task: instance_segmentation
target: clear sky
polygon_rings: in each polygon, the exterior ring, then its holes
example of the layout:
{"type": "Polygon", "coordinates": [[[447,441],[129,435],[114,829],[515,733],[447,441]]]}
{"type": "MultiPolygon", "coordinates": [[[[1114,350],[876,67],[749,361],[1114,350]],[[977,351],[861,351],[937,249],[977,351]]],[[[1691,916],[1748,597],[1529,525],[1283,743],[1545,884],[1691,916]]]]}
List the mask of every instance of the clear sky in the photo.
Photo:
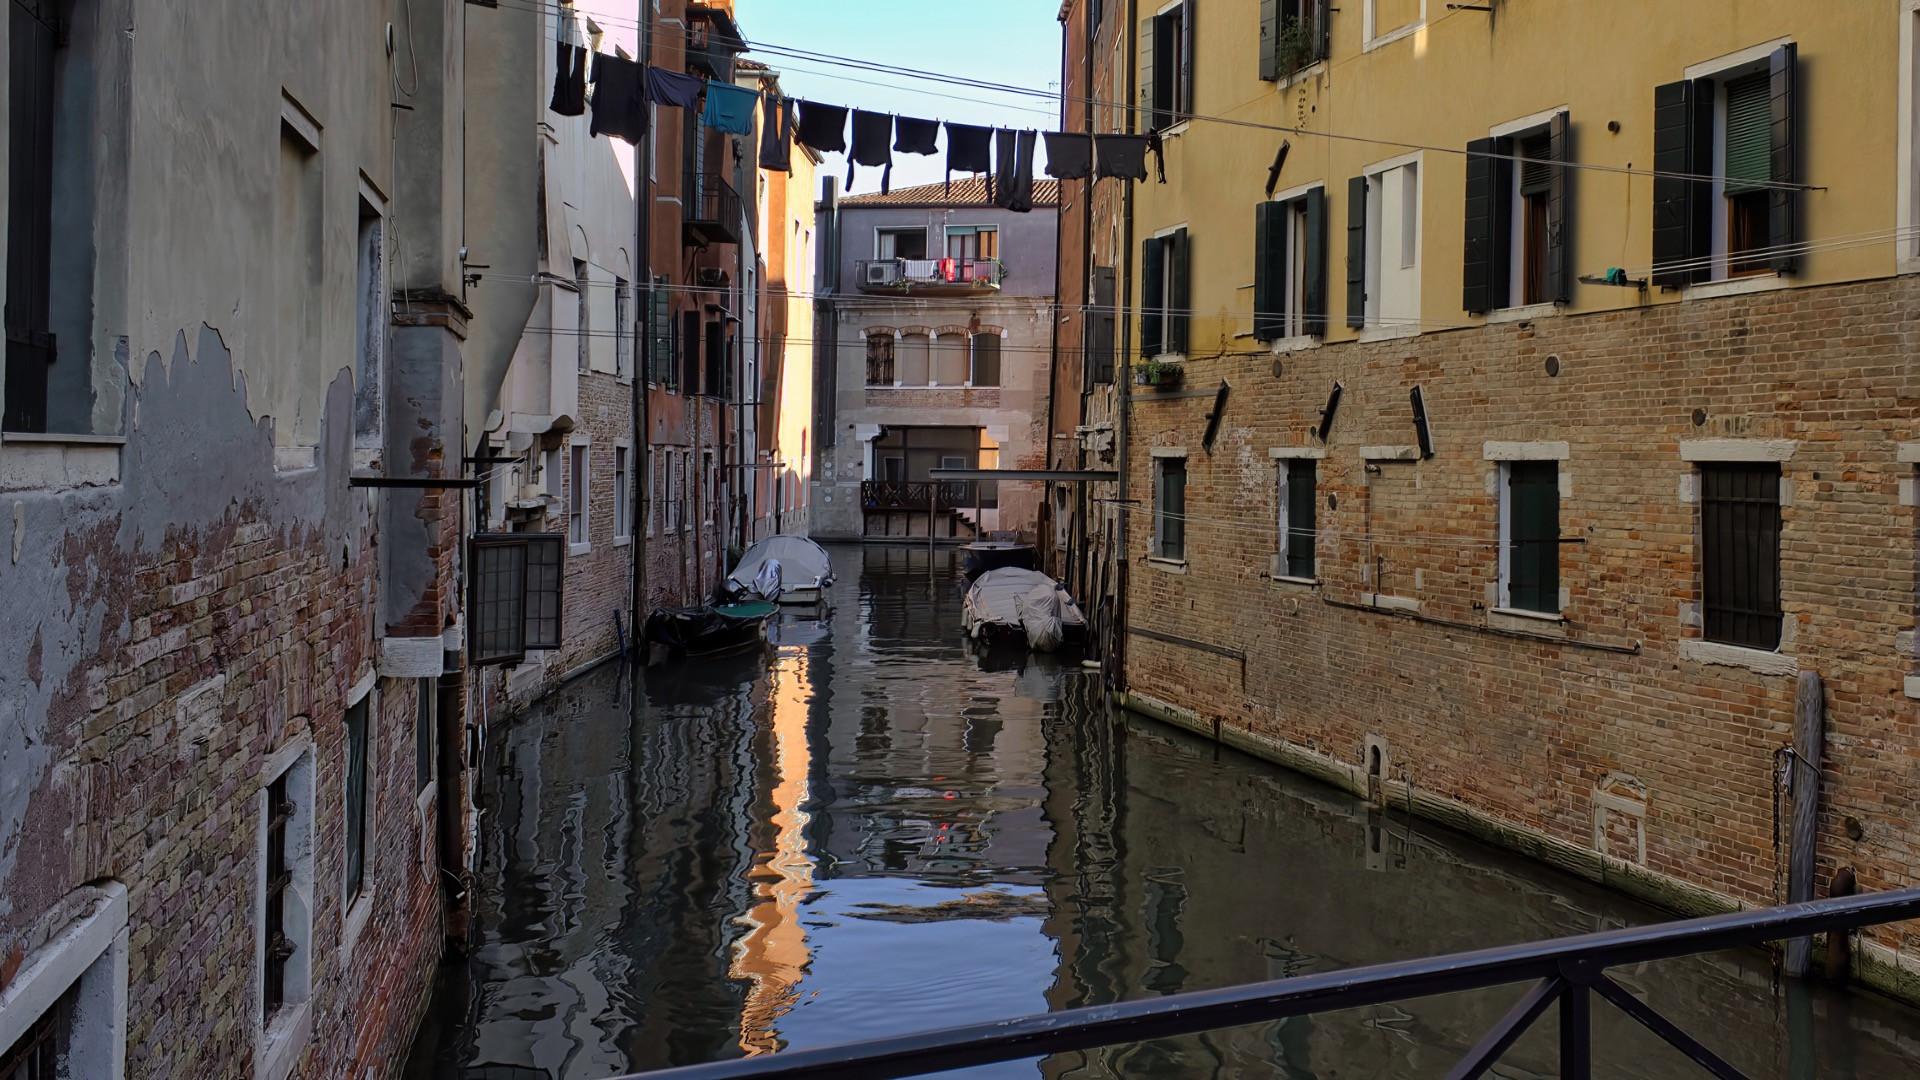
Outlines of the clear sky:
{"type": "MultiPolygon", "coordinates": [[[[1045,90],[1058,90],[1061,42],[1058,0],[738,0],[735,12],[744,36],[750,41],[1045,90]]],[[[759,50],[746,55],[775,69],[788,96],[875,111],[988,126],[1046,130],[1058,127],[1058,104],[1052,100],[989,92],[864,70],[854,70],[759,50]]],[[[895,154],[891,184],[896,187],[940,181],[945,172],[944,133],[941,154],[928,157],[895,154]]],[[[851,192],[878,191],[880,169],[861,167],[851,192]]],[[[845,180],[845,157],[830,154],[821,172],[845,180]]],[[[1036,176],[1044,159],[1043,146],[1036,146],[1036,176]]]]}

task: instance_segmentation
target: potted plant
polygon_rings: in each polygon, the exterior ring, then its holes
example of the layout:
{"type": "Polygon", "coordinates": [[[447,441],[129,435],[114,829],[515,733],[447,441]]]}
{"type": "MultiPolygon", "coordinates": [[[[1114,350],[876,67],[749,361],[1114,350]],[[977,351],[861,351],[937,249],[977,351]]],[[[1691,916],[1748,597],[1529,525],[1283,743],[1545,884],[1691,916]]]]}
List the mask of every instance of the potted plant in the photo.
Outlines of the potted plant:
{"type": "Polygon", "coordinates": [[[1134,382],[1138,385],[1145,387],[1169,388],[1177,385],[1181,379],[1182,369],[1179,364],[1161,359],[1156,356],[1146,358],[1133,366],[1134,382]]]}
{"type": "Polygon", "coordinates": [[[1317,44],[1311,20],[1296,15],[1286,19],[1280,32],[1276,50],[1280,77],[1285,79],[1316,60],[1317,44]]]}

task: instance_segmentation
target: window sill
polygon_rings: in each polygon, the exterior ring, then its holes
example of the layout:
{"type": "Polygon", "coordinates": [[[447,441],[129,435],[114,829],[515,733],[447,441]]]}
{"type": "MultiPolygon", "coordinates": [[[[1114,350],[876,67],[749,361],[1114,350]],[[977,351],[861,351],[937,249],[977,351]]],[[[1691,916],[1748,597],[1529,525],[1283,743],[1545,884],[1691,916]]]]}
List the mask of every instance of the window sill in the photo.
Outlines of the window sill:
{"type": "Polygon", "coordinates": [[[613,546],[618,547],[629,546],[632,541],[630,536],[616,536],[612,542],[613,546]]]}
{"type": "Polygon", "coordinates": [[[1291,73],[1276,80],[1274,87],[1276,91],[1283,91],[1298,83],[1325,73],[1327,69],[1327,62],[1326,58],[1321,58],[1291,73]]]}
{"type": "Polygon", "coordinates": [[[1787,288],[1789,280],[1776,272],[1695,284],[1682,287],[1682,298],[1686,300],[1706,299],[1759,293],[1787,288]]]}
{"type": "Polygon", "coordinates": [[[1293,588],[1317,589],[1320,583],[1317,578],[1307,578],[1282,575],[1269,575],[1270,579],[1275,585],[1293,588]]]}
{"type": "Polygon", "coordinates": [[[1548,612],[1503,606],[1491,609],[1490,614],[1494,614],[1531,620],[1556,623],[1565,621],[1564,614],[1557,612],[1548,612]]]}
{"type": "Polygon", "coordinates": [[[1898,258],[1896,264],[1896,274],[1905,275],[1920,273],[1920,257],[1913,257],[1909,258],[1898,258]]]}
{"type": "Polygon", "coordinates": [[[1744,668],[1765,675],[1785,676],[1797,674],[1800,666],[1796,658],[1776,652],[1698,639],[1682,639],[1679,643],[1679,653],[1682,659],[1697,663],[1744,668]]]}
{"type": "Polygon", "coordinates": [[[1362,343],[1395,340],[1419,336],[1423,332],[1419,324],[1386,326],[1374,325],[1363,328],[1359,332],[1357,340],[1362,343]]]}
{"type": "Polygon", "coordinates": [[[590,554],[592,550],[592,543],[586,543],[574,544],[570,543],[568,547],[569,556],[576,556],[590,554]]]}
{"type": "Polygon", "coordinates": [[[1367,593],[1361,595],[1361,602],[1365,605],[1381,610],[1402,611],[1416,613],[1420,610],[1421,604],[1417,599],[1376,593],[1367,593]]]}
{"type": "Polygon", "coordinates": [[[28,433],[2,433],[0,437],[0,491],[42,491],[55,492],[86,487],[114,486],[120,482],[121,450],[126,441],[125,437],[28,433]]]}
{"type": "Polygon", "coordinates": [[[1413,35],[1426,27],[1426,21],[1422,19],[1394,29],[1382,35],[1363,41],[1363,53],[1369,52],[1401,39],[1413,35]]]}
{"type": "Polygon", "coordinates": [[[1503,324],[1527,321],[1561,315],[1562,309],[1558,304],[1551,302],[1496,309],[1488,312],[1485,317],[1487,325],[1503,324]]]}
{"type": "Polygon", "coordinates": [[[1920,699],[1920,676],[1909,676],[1904,679],[1903,686],[1903,692],[1908,698],[1920,699]]]}
{"type": "Polygon", "coordinates": [[[1175,560],[1149,555],[1144,558],[1149,566],[1162,572],[1173,574],[1187,574],[1189,565],[1185,559],[1175,560]]]}
{"type": "Polygon", "coordinates": [[[262,1035],[262,1046],[255,1075],[258,1080],[285,1080],[291,1074],[312,1034],[311,1003],[303,1001],[296,1005],[282,1007],[269,1021],[262,1035]]]}
{"type": "MultiPolygon", "coordinates": [[[[370,921],[373,907],[373,867],[369,858],[361,893],[350,905],[343,920],[340,953],[343,960],[351,959],[359,938],[370,921]]],[[[373,848],[369,846],[368,856],[373,855],[373,848]]]]}
{"type": "Polygon", "coordinates": [[[1297,335],[1289,337],[1274,339],[1270,342],[1270,348],[1273,354],[1278,355],[1294,352],[1304,351],[1319,348],[1322,343],[1320,337],[1313,335],[1297,335]]]}
{"type": "Polygon", "coordinates": [[[1506,607],[1497,607],[1488,611],[1485,624],[1492,629],[1551,637],[1564,637],[1566,633],[1565,617],[1561,614],[1506,607]]]}

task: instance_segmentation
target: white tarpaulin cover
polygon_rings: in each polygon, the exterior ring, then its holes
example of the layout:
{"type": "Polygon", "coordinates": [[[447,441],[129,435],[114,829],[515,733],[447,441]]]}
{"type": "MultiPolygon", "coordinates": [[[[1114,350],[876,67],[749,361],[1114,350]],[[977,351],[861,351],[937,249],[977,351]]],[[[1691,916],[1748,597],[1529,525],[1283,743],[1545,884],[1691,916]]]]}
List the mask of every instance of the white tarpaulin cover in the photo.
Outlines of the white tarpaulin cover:
{"type": "Polygon", "coordinates": [[[1067,629],[1084,627],[1085,622],[1077,606],[1059,584],[1042,572],[1009,567],[992,570],[981,575],[968,590],[962,612],[963,627],[969,637],[980,637],[991,625],[1028,632],[1029,643],[1040,649],[1023,615],[1023,597],[1027,611],[1046,638],[1050,622],[1058,625],[1053,637],[1055,646],[1067,629]],[[1053,603],[1042,603],[1035,594],[1044,589],[1054,597],[1053,603]]]}
{"type": "Polygon", "coordinates": [[[829,554],[806,536],[778,535],[760,541],[747,550],[728,578],[731,588],[738,592],[752,592],[766,599],[778,599],[761,590],[765,583],[760,580],[763,563],[777,562],[779,591],[808,588],[825,588],[832,583],[832,567],[829,554]]]}

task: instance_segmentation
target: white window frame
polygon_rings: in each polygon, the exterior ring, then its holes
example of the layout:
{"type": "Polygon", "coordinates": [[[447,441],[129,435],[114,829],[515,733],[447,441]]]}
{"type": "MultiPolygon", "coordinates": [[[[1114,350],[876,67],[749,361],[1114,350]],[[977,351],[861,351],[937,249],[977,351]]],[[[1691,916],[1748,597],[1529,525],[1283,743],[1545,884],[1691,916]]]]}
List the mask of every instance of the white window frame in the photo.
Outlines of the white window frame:
{"type": "Polygon", "coordinates": [[[568,515],[567,528],[569,554],[583,555],[591,552],[590,484],[591,480],[591,436],[575,434],[569,437],[567,460],[567,484],[566,495],[568,515]]]}
{"type": "Polygon", "coordinates": [[[1724,175],[1726,163],[1726,76],[1737,69],[1754,68],[1763,72],[1773,51],[1793,41],[1791,36],[1778,38],[1687,67],[1682,74],[1685,79],[1713,78],[1715,82],[1712,151],[1710,213],[1712,274],[1709,280],[1684,287],[1683,296],[1698,298],[1743,294],[1785,287],[1787,281],[1776,271],[1749,274],[1734,278],[1728,277],[1729,243],[1724,175]]]}
{"type": "Polygon", "coordinates": [[[680,483],[680,453],[677,448],[666,448],[665,453],[665,491],[664,506],[666,519],[665,528],[667,533],[674,534],[681,530],[680,483]]]}
{"type": "Polygon", "coordinates": [[[1514,607],[1511,601],[1510,543],[1512,534],[1511,466],[1515,461],[1552,461],[1556,463],[1556,481],[1562,505],[1570,494],[1570,476],[1565,464],[1570,459],[1570,444],[1563,441],[1504,442],[1490,441],[1483,444],[1483,459],[1494,464],[1492,482],[1496,485],[1497,517],[1497,557],[1495,603],[1492,610],[1495,614],[1552,621],[1563,620],[1568,589],[1562,584],[1555,599],[1556,608],[1552,613],[1514,607]]]}
{"type": "MultiPolygon", "coordinates": [[[[364,825],[362,835],[362,872],[359,895],[350,899],[346,895],[345,823],[342,827],[340,895],[343,910],[340,949],[343,958],[351,958],[358,940],[370,919],[378,891],[377,858],[379,846],[376,841],[380,784],[378,766],[380,755],[376,737],[380,727],[381,696],[378,690],[376,672],[370,671],[362,677],[348,696],[348,709],[364,702],[367,709],[364,825]]],[[[340,786],[341,808],[345,808],[347,770],[343,767],[340,786]]]]}
{"type": "Polygon", "coordinates": [[[1420,14],[1412,21],[1380,33],[1377,26],[1377,0],[1364,0],[1363,17],[1363,52],[1368,52],[1421,31],[1427,26],[1428,12],[1428,0],[1419,0],[1420,14]]]}
{"type": "Polygon", "coordinates": [[[1362,341],[1418,336],[1424,326],[1424,298],[1422,282],[1425,171],[1422,152],[1417,151],[1368,165],[1363,172],[1367,182],[1366,265],[1366,295],[1365,326],[1361,333],[1362,341]],[[1416,301],[1412,321],[1384,324],[1382,275],[1386,268],[1385,257],[1395,255],[1395,272],[1410,271],[1410,290],[1416,301]],[[1397,245],[1390,246],[1384,234],[1385,174],[1402,169],[1410,170],[1412,180],[1411,191],[1402,183],[1401,229],[1397,245]]]}
{"type": "MultiPolygon", "coordinates": [[[[999,250],[998,242],[1000,229],[997,223],[970,224],[965,222],[955,223],[943,224],[941,229],[942,237],[939,258],[953,257],[947,254],[952,237],[963,235],[973,235],[977,237],[980,233],[990,232],[996,235],[995,251],[999,250]]],[[[983,261],[990,257],[976,254],[975,259],[983,261]]],[[[991,257],[997,261],[997,254],[991,257]]]]}
{"type": "Polygon", "coordinates": [[[1314,190],[1325,190],[1326,182],[1317,180],[1284,190],[1275,195],[1272,201],[1285,205],[1287,261],[1287,287],[1283,302],[1281,335],[1272,343],[1278,351],[1317,344],[1319,339],[1307,333],[1304,311],[1304,285],[1306,269],[1305,242],[1305,197],[1314,190]]]}
{"type": "Polygon", "coordinates": [[[591,339],[591,310],[589,291],[592,286],[592,266],[587,260],[575,258],[574,263],[574,282],[576,289],[576,374],[589,374],[592,370],[591,339]]]}
{"type": "Polygon", "coordinates": [[[562,482],[562,455],[558,446],[543,452],[541,463],[541,489],[547,495],[557,499],[564,498],[564,488],[562,482]]]}
{"type": "Polygon", "coordinates": [[[62,900],[62,907],[76,910],[74,916],[25,957],[0,996],[0,1047],[10,1047],[72,992],[71,1011],[67,1014],[62,1076],[124,1080],[128,991],[128,903],[126,886],[115,880],[73,891],[62,900]]]}
{"type": "MultiPolygon", "coordinates": [[[[1172,268],[1170,260],[1162,258],[1162,279],[1158,284],[1161,300],[1162,317],[1161,334],[1161,350],[1155,357],[1162,361],[1183,361],[1187,354],[1183,351],[1177,352],[1167,347],[1170,336],[1170,291],[1172,268]]],[[[1160,240],[1185,230],[1191,231],[1185,221],[1154,231],[1147,239],[1160,240]]],[[[1192,305],[1192,265],[1189,261],[1189,305],[1192,305]]],[[[1188,328],[1188,347],[1192,348],[1192,321],[1190,317],[1188,328]]],[[[1142,297],[1149,285],[1142,274],[1142,297]]]]}
{"type": "Polygon", "coordinates": [[[925,223],[919,225],[905,224],[880,225],[874,227],[874,260],[908,257],[885,253],[884,237],[905,232],[920,232],[923,241],[923,254],[918,261],[923,261],[932,257],[924,254],[927,249],[926,244],[933,230],[925,223]]]}
{"type": "Polygon", "coordinates": [[[312,1036],[311,1009],[314,911],[316,903],[314,808],[317,789],[316,756],[311,738],[304,734],[294,738],[268,758],[254,803],[257,828],[255,919],[255,1002],[264,1007],[263,985],[269,929],[264,924],[266,908],[267,791],[270,785],[285,775],[293,811],[286,827],[286,857],[292,876],[286,896],[290,906],[288,920],[295,951],[287,968],[289,983],[282,1007],[270,1016],[259,1014],[255,1080],[286,1080],[312,1036]]]}
{"type": "MultiPolygon", "coordinates": [[[[1150,452],[1153,465],[1152,484],[1152,549],[1148,557],[1148,564],[1173,572],[1184,572],[1188,562],[1188,533],[1183,527],[1181,556],[1175,560],[1161,555],[1162,549],[1164,516],[1161,488],[1165,467],[1161,462],[1178,459],[1184,467],[1188,459],[1186,447],[1156,447],[1150,452]]],[[[1191,476],[1183,491],[1182,516],[1183,524],[1191,522],[1191,515],[1185,511],[1188,503],[1187,490],[1191,485],[1191,476]]]]}
{"type": "Polygon", "coordinates": [[[1913,234],[1920,221],[1920,154],[1920,65],[1916,65],[1916,51],[1920,49],[1920,0],[1900,0],[1898,41],[1899,77],[1897,97],[1896,224],[1903,239],[1896,250],[1896,273],[1920,273],[1920,237],[1913,234]]]}
{"type": "Polygon", "coordinates": [[[632,440],[623,438],[614,440],[613,484],[614,488],[614,544],[620,547],[631,542],[632,495],[634,486],[632,440]]]}
{"type": "MultiPolygon", "coordinates": [[[[1509,204],[1508,222],[1509,240],[1506,256],[1509,270],[1508,293],[1488,314],[1488,322],[1516,321],[1557,315],[1561,306],[1551,300],[1533,304],[1524,303],[1524,202],[1520,193],[1521,171],[1516,161],[1511,173],[1507,195],[1509,204]]],[[[1568,106],[1561,105],[1494,126],[1487,131],[1490,138],[1510,138],[1550,128],[1554,116],[1570,111],[1568,106]]]]}
{"type": "MultiPolygon", "coordinates": [[[[1320,479],[1318,463],[1326,457],[1325,448],[1295,447],[1275,447],[1269,449],[1269,456],[1275,465],[1276,527],[1276,555],[1268,576],[1274,581],[1298,584],[1318,584],[1319,561],[1315,552],[1315,578],[1292,577],[1286,573],[1289,553],[1289,474],[1292,461],[1309,460],[1315,462],[1316,500],[1320,479]]],[[[1314,535],[1316,546],[1320,530],[1316,524],[1314,535]]]]}

